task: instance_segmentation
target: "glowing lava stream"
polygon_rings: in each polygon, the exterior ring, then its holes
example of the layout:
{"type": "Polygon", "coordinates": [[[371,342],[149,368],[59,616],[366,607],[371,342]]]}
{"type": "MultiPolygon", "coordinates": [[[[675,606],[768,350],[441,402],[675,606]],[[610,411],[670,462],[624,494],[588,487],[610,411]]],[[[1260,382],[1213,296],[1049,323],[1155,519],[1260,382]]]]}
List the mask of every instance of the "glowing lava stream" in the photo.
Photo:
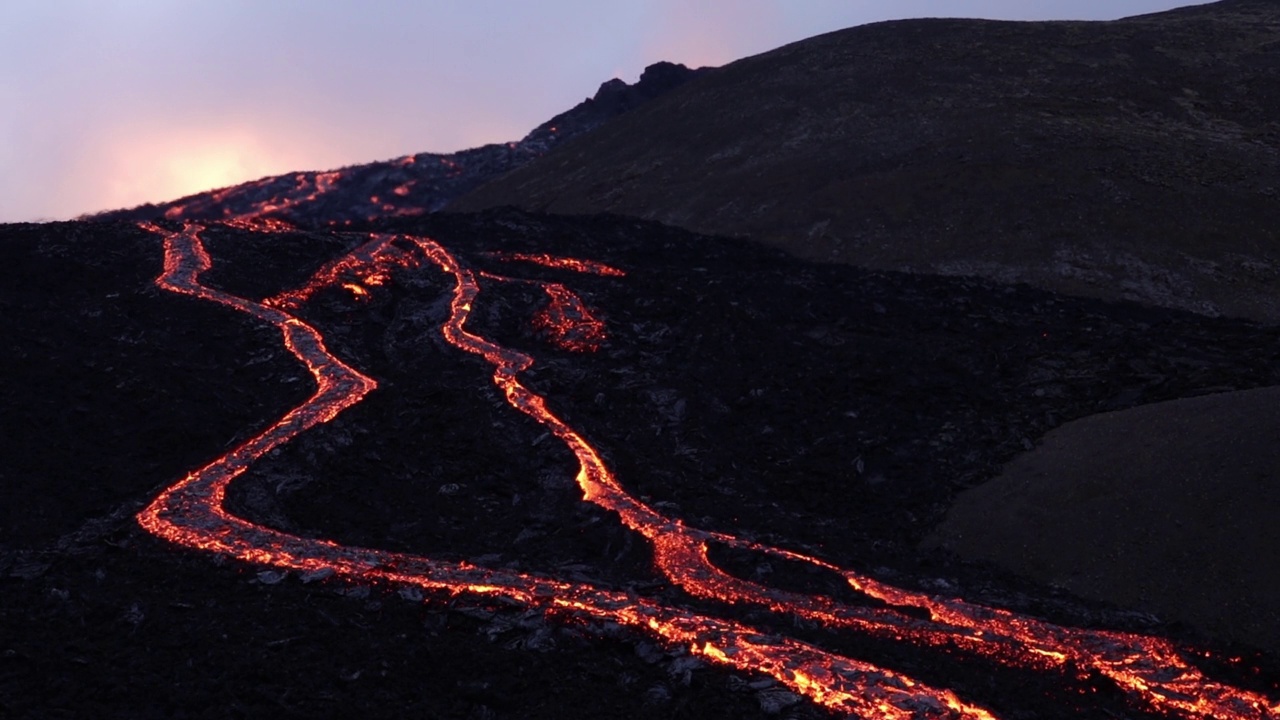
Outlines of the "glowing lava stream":
{"type": "MultiPolygon", "coordinates": [[[[449,336],[450,327],[461,334],[466,315],[451,319],[445,330],[451,344],[483,356],[496,367],[494,380],[504,390],[511,404],[550,428],[576,455],[581,466],[577,479],[586,500],[618,513],[623,523],[653,542],[656,565],[668,579],[696,597],[735,603],[747,603],[818,622],[824,626],[850,628],[873,635],[976,654],[1006,665],[1047,670],[1073,670],[1083,680],[1092,670],[1108,678],[1151,709],[1204,720],[1242,720],[1280,717],[1280,706],[1262,696],[1209,680],[1183,657],[1169,640],[1136,634],[1062,627],[1033,617],[893,587],[811,556],[747,541],[731,535],[700,530],[667,517],[629,495],[581,436],[546,409],[542,399],[521,386],[514,376],[531,365],[533,359],[510,350],[486,348],[487,341],[449,336]],[[842,575],[853,589],[893,606],[921,608],[931,616],[926,621],[894,610],[844,605],[826,597],[782,592],[729,575],[713,564],[708,555],[708,542],[714,542],[805,563],[842,575]]],[[[496,257],[607,275],[622,273],[602,264],[543,255],[493,253],[496,257]]],[[[448,270],[475,293],[475,280],[453,260],[448,270]]]]}
{"type": "MultiPolygon", "coordinates": [[[[834,626],[976,653],[1007,665],[1099,671],[1149,706],[1187,717],[1276,717],[1277,708],[1262,697],[1203,678],[1166,640],[1137,635],[1065,628],[1008,612],[896,589],[809,556],[686,527],[628,496],[586,441],[549,411],[543,401],[515,378],[533,359],[468,333],[463,326],[479,291],[474,276],[434,241],[404,237],[455,279],[453,311],[442,331],[453,345],[486,358],[495,366],[494,380],[516,407],[548,426],[580,458],[579,482],[588,500],[618,512],[627,525],[653,540],[658,568],[695,596],[750,603],[834,626]],[[816,565],[843,575],[855,589],[897,606],[923,607],[933,620],[920,620],[893,610],[841,605],[827,598],[780,592],[725,575],[706,557],[709,540],[816,565]]],[[[198,275],[211,266],[194,226],[178,233],[166,233],[166,259],[160,287],[226,304],[283,328],[285,344],[308,365],[320,386],[315,396],[260,435],[168,490],[139,516],[143,525],[161,537],[254,561],[304,570],[330,569],[349,578],[378,579],[441,591],[494,594],[547,609],[617,621],[689,646],[697,654],[741,669],[767,672],[824,706],[869,717],[930,717],[942,713],[989,718],[981,709],[963,705],[953,694],[924,686],[908,678],[786,639],[771,639],[730,621],[708,618],[586,585],[489,570],[293,537],[228,516],[220,507],[225,486],[259,456],[361,399],[373,383],[326,352],[317,332],[285,312],[200,286],[198,275]]],[[[391,269],[420,263],[382,236],[325,268],[305,287],[267,301],[276,306],[297,306],[319,287],[343,284],[343,273],[355,274],[368,284],[386,283],[391,269]]]]}
{"type": "MultiPolygon", "coordinates": [[[[548,296],[548,303],[534,315],[533,326],[545,334],[548,341],[561,349],[573,352],[595,352],[601,348],[607,337],[606,324],[596,317],[576,293],[560,283],[508,277],[482,271],[478,274],[486,279],[502,282],[526,283],[538,286],[548,296]]],[[[565,264],[547,266],[573,269],[585,272],[595,272],[575,266],[565,264]]]]}
{"type": "MultiPolygon", "coordinates": [[[[153,225],[142,225],[165,239],[165,269],[156,282],[161,288],[225,305],[280,328],[285,346],[307,366],[319,386],[313,396],[264,431],[163,491],[137,518],[147,531],[177,544],[235,557],[244,561],[301,571],[331,571],[350,580],[377,581],[439,592],[504,598],[555,613],[614,622],[648,633],[666,643],[685,646],[696,656],[743,671],[765,673],[831,710],[877,719],[958,718],[993,720],[991,713],[961,701],[949,690],[933,688],[899,674],[790,639],[768,635],[739,623],[662,605],[640,597],[583,584],[373,549],[348,547],[330,541],[299,537],[251,523],[227,513],[223,506],[227,485],[266,453],[360,401],[377,384],[328,353],[317,330],[282,310],[203,286],[198,277],[212,265],[194,224],[175,234],[153,225]]],[[[444,248],[429,240],[413,239],[426,255],[457,279],[446,336],[479,353],[490,352],[518,358],[524,368],[532,361],[526,356],[508,351],[461,329],[478,290],[472,278],[444,248]]],[[[523,408],[543,408],[542,399],[521,387],[509,369],[499,368],[494,378],[501,378],[509,398],[523,408]]],[[[391,237],[375,238],[373,252],[390,244],[391,237]]],[[[594,452],[579,437],[576,444],[594,457],[594,452]]]]}
{"type": "MultiPolygon", "coordinates": [[[[654,542],[656,564],[666,576],[695,596],[760,606],[839,627],[980,655],[1009,666],[1100,672],[1148,707],[1187,718],[1258,719],[1280,717],[1280,707],[1259,695],[1207,680],[1166,640],[1138,635],[1060,627],[1031,617],[894,588],[812,557],[688,527],[627,495],[593,448],[576,432],[547,409],[544,398],[526,389],[516,377],[534,362],[530,356],[501,347],[463,329],[479,288],[473,275],[442,247],[431,240],[405,237],[456,281],[451,316],[442,329],[450,344],[485,358],[495,367],[494,380],[512,405],[550,429],[579,459],[578,482],[587,500],[618,513],[624,523],[654,542]],[[930,621],[890,609],[843,605],[825,597],[785,593],[729,576],[709,561],[706,544],[713,541],[807,563],[841,574],[855,589],[893,605],[927,609],[930,621]]],[[[282,328],[287,346],[309,367],[319,386],[315,396],[266,431],[168,490],[138,517],[147,530],[173,541],[263,563],[304,570],[330,569],[349,578],[375,579],[447,592],[499,595],[544,608],[615,621],[690,647],[695,654],[739,669],[767,673],[828,708],[869,718],[992,717],[986,711],[963,703],[949,691],[932,688],[897,674],[787,639],[770,638],[744,626],[590,586],[294,537],[234,518],[221,509],[226,485],[262,454],[355,403],[375,385],[326,352],[318,332],[285,312],[199,285],[198,275],[211,265],[193,225],[175,234],[148,227],[166,235],[166,272],[156,281],[164,288],[225,304],[282,328]]],[[[341,284],[342,271],[361,272],[381,284],[392,267],[416,265],[416,260],[391,245],[392,236],[381,236],[321,271],[307,286],[267,301],[278,307],[295,307],[319,286],[341,284]]],[[[549,256],[521,256],[508,258],[594,272],[590,261],[544,262],[549,256]]]]}
{"type": "Polygon", "coordinates": [[[625,272],[600,262],[555,256],[543,253],[490,252],[485,255],[506,261],[527,262],[553,268],[565,269],[602,276],[621,277],[625,276],[625,272]]]}

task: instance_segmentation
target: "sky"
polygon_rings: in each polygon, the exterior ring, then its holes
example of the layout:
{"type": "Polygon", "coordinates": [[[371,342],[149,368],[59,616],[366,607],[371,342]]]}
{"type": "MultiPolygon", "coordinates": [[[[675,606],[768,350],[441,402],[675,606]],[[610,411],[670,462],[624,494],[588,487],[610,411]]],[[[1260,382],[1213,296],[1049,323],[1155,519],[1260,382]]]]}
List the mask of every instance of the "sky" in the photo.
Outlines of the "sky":
{"type": "Polygon", "coordinates": [[[1164,10],[1198,0],[445,0],[4,0],[0,4],[0,222],[70,219],[81,214],[157,201],[295,170],[321,170],[427,151],[446,152],[520,138],[536,125],[594,94],[600,83],[615,77],[634,83],[645,66],[661,60],[712,67],[825,32],[881,20],[915,17],[979,17],[1014,20],[1106,19],[1164,10]]]}

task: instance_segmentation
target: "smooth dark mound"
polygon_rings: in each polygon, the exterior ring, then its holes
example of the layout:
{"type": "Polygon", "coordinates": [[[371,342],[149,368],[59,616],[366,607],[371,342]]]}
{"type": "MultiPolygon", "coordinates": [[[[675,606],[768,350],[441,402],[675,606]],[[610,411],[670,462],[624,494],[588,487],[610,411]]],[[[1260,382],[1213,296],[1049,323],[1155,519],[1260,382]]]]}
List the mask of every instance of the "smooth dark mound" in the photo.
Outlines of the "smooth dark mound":
{"type": "MultiPolygon", "coordinates": [[[[434,236],[475,268],[566,283],[607,320],[609,343],[594,355],[557,350],[528,323],[540,300],[514,283],[493,287],[476,301],[472,329],[538,358],[525,380],[598,447],[625,486],[686,521],[816,553],[902,586],[935,589],[1068,624],[1136,630],[1222,647],[1194,631],[914,549],[962,490],[982,483],[1049,430],[1069,420],[1138,404],[1280,383],[1280,335],[1275,328],[1129,304],[1073,299],[1026,287],[812,264],[768,249],[620,217],[562,218],[507,212],[441,215],[380,227],[434,236]],[[597,260],[627,270],[626,278],[594,277],[496,260],[492,250],[557,253],[597,260]]],[[[738,678],[604,625],[578,625],[468,598],[420,597],[273,572],[175,548],[145,534],[130,516],[167,484],[273,421],[310,391],[309,382],[274,336],[231,312],[152,287],[161,259],[159,237],[120,223],[0,227],[5,334],[12,344],[3,384],[9,436],[0,553],[0,714],[5,717],[318,717],[410,715],[457,718],[674,717],[822,717],[820,712],[759,678],[738,678]]],[[[246,518],[304,535],[539,573],[629,590],[661,602],[688,604],[836,649],[947,687],[1005,717],[1078,718],[1141,716],[1115,697],[1054,676],[1007,670],[904,644],[830,632],[746,609],[695,603],[654,575],[648,545],[580,498],[565,451],[501,401],[484,364],[447,346],[437,334],[449,283],[437,272],[402,275],[363,304],[338,289],[315,296],[301,311],[340,357],[377,378],[380,388],[363,403],[294,441],[231,485],[227,505],[246,518]]],[[[368,236],[317,231],[262,234],[218,226],[205,231],[214,266],[206,282],[253,299],[284,290],[368,236]]],[[[839,593],[837,579],[712,548],[735,573],[805,592],[839,593]]],[[[1280,678],[1272,657],[1246,654],[1243,665],[1208,668],[1217,678],[1274,693],[1280,678]]]]}

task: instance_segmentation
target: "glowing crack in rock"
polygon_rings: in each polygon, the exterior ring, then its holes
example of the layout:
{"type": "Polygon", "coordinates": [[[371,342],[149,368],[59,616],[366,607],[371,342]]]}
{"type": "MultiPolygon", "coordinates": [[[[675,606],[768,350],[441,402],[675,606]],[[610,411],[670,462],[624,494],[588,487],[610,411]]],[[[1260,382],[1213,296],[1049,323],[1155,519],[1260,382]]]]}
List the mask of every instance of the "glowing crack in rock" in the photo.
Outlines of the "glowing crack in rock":
{"type": "Polygon", "coordinates": [[[595,261],[564,257],[541,253],[493,252],[486,255],[508,262],[528,262],[552,268],[564,269],[603,276],[618,277],[623,277],[627,274],[623,271],[600,262],[595,261]]]}
{"type": "MultiPolygon", "coordinates": [[[[523,278],[514,278],[481,271],[479,277],[500,282],[528,283],[536,285],[547,295],[548,303],[536,311],[532,320],[533,327],[551,343],[563,350],[582,353],[599,351],[608,338],[606,326],[577,294],[563,284],[523,278]]],[[[561,265],[566,269],[583,271],[581,267],[574,265],[561,265]]]]}
{"type": "Polygon", "coordinates": [[[329,353],[319,332],[290,313],[323,287],[346,287],[358,297],[389,281],[392,271],[434,266],[454,280],[449,316],[440,329],[447,342],[492,364],[494,382],[510,405],[543,425],[575,455],[579,466],[576,479],[585,500],[616,513],[623,524],[652,542],[657,570],[692,596],[763,609],[843,629],[982,658],[1007,666],[1085,677],[1094,672],[1109,678],[1138,706],[1174,717],[1202,720],[1261,720],[1280,717],[1280,705],[1262,695],[1207,679],[1169,640],[1143,635],[1065,627],[1003,610],[893,587],[814,557],[688,526],[631,496],[611,473],[594,447],[549,409],[546,399],[523,386],[518,375],[533,365],[533,358],[469,332],[465,326],[481,288],[476,276],[439,243],[422,237],[372,235],[367,243],[318,271],[305,286],[258,303],[200,284],[199,276],[212,265],[200,239],[201,227],[188,224],[180,233],[145,224],[145,228],[165,237],[165,265],[158,286],[230,307],[279,328],[284,345],[308,368],[318,386],[312,397],[251,439],[165,490],[137,516],[144,529],[171,542],[256,563],[303,571],[326,570],[351,581],[380,582],[452,595],[499,596],[556,615],[611,621],[688,650],[698,657],[742,671],[764,673],[829,710],[870,719],[976,718],[993,720],[995,716],[944,688],[936,688],[891,670],[728,620],[653,601],[644,597],[581,583],[293,536],[231,515],[222,507],[227,486],[264,454],[359,402],[377,384],[329,353]],[[824,596],[785,592],[728,575],[708,558],[710,542],[809,564],[841,575],[853,589],[885,603],[888,607],[851,606],[824,596]]]}

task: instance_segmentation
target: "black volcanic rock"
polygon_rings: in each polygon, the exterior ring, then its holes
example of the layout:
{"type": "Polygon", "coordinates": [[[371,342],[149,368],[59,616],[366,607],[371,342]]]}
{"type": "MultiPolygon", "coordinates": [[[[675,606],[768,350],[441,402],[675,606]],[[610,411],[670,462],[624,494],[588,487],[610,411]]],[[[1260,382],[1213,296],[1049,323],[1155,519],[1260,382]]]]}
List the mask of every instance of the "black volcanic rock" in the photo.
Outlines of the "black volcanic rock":
{"type": "Polygon", "coordinates": [[[306,171],[271,177],[161,203],[97,214],[91,219],[102,220],[150,221],[159,219],[224,220],[247,216],[275,219],[310,227],[339,226],[381,217],[412,216],[437,211],[453,199],[494,178],[540,157],[567,139],[590,132],[612,118],[645,104],[706,71],[663,62],[648,66],[634,86],[617,79],[604,83],[594,98],[589,98],[534,129],[519,141],[447,153],[425,153],[329,171],[306,171]]]}
{"type": "Polygon", "coordinates": [[[505,205],[556,213],[617,212],[705,232],[749,237],[811,259],[874,267],[1023,281],[1061,292],[1280,321],[1280,265],[1275,252],[1280,215],[1280,4],[1270,0],[1230,0],[1109,22],[1009,22],[927,19],[878,23],[821,35],[729,64],[454,202],[458,211],[505,205]]]}
{"type": "MultiPolygon", "coordinates": [[[[960,490],[982,482],[1052,427],[1101,410],[1280,382],[1280,331],[1249,322],[1055,295],[1029,287],[812,264],[768,249],[619,217],[566,218],[502,212],[405,218],[363,228],[429,234],[478,271],[566,283],[600,312],[610,332],[604,349],[587,355],[555,348],[528,322],[542,299],[524,283],[493,281],[477,299],[469,328],[537,358],[523,380],[596,445],[626,487],[689,523],[815,553],[897,585],[940,592],[1069,624],[1156,633],[1203,646],[1192,630],[914,550],[960,490]],[[621,279],[502,261],[491,252],[554,253],[601,261],[627,271],[621,279]]],[[[22,467],[23,480],[4,483],[0,559],[0,715],[12,718],[414,715],[451,718],[765,717],[784,705],[789,718],[825,716],[766,680],[738,677],[604,624],[576,623],[469,596],[423,596],[276,572],[174,547],[143,532],[130,516],[163,487],[269,424],[310,390],[305,374],[266,330],[226,309],[156,289],[161,239],[122,222],[0,226],[5,334],[16,362],[0,377],[11,439],[26,417],[35,420],[3,472],[22,467]],[[90,420],[58,423],[70,404],[90,420]]],[[[647,543],[580,496],[565,449],[503,403],[487,365],[440,340],[447,276],[403,272],[364,303],[337,287],[315,295],[298,313],[323,333],[330,350],[380,383],[366,400],[281,448],[230,485],[227,506],[242,517],[302,535],[532,572],[628,590],[657,602],[689,605],[905,672],[989,707],[1000,717],[1075,718],[1143,717],[1102,680],[1005,669],[938,650],[837,632],[746,608],[695,601],[655,576],[647,543]]],[[[206,229],[210,286],[255,299],[295,285],[368,235],[327,230],[260,233],[222,225],[206,229]]],[[[713,546],[715,559],[737,574],[804,592],[851,595],[837,577],[713,546]]],[[[1209,644],[1216,655],[1241,660],[1207,667],[1213,677],[1278,696],[1280,683],[1274,655],[1209,644]]]]}

